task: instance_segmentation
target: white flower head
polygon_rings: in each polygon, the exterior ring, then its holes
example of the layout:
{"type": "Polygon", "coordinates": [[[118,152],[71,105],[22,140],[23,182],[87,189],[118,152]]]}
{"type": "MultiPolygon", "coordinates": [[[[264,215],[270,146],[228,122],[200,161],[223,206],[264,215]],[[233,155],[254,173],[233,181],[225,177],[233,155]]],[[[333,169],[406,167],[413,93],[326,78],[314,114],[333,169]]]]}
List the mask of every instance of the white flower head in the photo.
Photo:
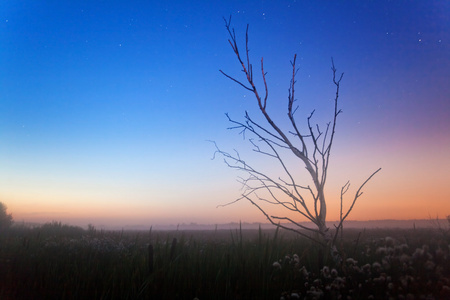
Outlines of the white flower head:
{"type": "Polygon", "coordinates": [[[276,261],[276,262],[273,263],[272,266],[277,269],[281,269],[281,264],[280,263],[276,261]]]}

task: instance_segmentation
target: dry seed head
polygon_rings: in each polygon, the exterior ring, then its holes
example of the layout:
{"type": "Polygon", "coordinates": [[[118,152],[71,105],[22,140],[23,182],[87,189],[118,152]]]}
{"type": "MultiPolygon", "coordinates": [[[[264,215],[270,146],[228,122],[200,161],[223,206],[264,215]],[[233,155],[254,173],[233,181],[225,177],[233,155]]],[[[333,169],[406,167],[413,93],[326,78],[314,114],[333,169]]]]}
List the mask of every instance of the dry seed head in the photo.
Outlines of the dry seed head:
{"type": "Polygon", "coordinates": [[[281,269],[281,264],[278,262],[274,262],[272,266],[277,269],[281,269]]]}

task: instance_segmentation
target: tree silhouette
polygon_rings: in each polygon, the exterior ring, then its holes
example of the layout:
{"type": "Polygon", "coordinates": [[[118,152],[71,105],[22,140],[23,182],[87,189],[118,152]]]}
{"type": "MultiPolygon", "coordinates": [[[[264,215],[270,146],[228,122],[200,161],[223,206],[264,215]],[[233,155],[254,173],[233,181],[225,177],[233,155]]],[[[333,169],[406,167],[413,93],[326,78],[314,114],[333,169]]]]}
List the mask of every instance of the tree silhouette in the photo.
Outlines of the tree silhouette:
{"type": "Polygon", "coordinates": [[[338,233],[342,232],[343,224],[353,208],[358,198],[363,194],[361,190],[365,185],[381,168],[372,173],[358,188],[347,211],[343,211],[344,194],[349,190],[350,182],[346,183],[341,190],[340,200],[341,206],[339,223],[333,232],[326,224],[327,212],[327,203],[324,190],[326,184],[331,152],[336,130],[337,119],[342,111],[338,106],[339,92],[343,74],[337,74],[333,59],[331,60],[332,81],[335,87],[334,110],[332,121],[326,124],[325,129],[321,129],[318,124],[312,124],[313,110],[306,119],[305,130],[298,125],[295,113],[299,108],[295,103],[295,91],[296,77],[298,70],[296,64],[296,54],[291,62],[291,78],[288,90],[287,113],[289,128],[282,127],[280,121],[273,119],[271,113],[267,110],[268,94],[268,86],[262,57],[260,69],[262,80],[262,94],[255,83],[253,69],[249,56],[248,24],[246,30],[245,49],[243,56],[239,49],[234,28],[231,28],[231,16],[228,21],[224,18],[226,29],[229,35],[229,42],[236,56],[245,78],[240,80],[220,70],[222,74],[253,94],[264,120],[265,124],[255,121],[246,110],[244,122],[232,119],[227,113],[227,118],[234,125],[229,129],[239,129],[242,135],[249,134],[255,138],[249,140],[255,153],[263,156],[269,160],[276,160],[284,174],[271,175],[249,164],[241,157],[237,151],[233,154],[223,151],[215,144],[217,153],[223,156],[226,164],[231,168],[247,173],[247,177],[240,180],[243,186],[243,192],[240,198],[224,205],[232,204],[244,199],[249,201],[253,205],[274,225],[297,233],[332,249],[332,253],[337,254],[335,245],[338,233]],[[300,184],[295,174],[299,170],[297,161],[304,166],[312,184],[300,184]],[[299,223],[302,219],[312,222],[315,226],[311,228],[299,223]],[[282,208],[285,213],[280,215],[278,208],[282,208]],[[297,215],[295,219],[291,217],[293,213],[297,215]]]}
{"type": "Polygon", "coordinates": [[[13,221],[12,215],[11,214],[7,214],[7,209],[6,205],[1,202],[0,203],[0,231],[6,229],[7,229],[12,225],[13,221]]]}

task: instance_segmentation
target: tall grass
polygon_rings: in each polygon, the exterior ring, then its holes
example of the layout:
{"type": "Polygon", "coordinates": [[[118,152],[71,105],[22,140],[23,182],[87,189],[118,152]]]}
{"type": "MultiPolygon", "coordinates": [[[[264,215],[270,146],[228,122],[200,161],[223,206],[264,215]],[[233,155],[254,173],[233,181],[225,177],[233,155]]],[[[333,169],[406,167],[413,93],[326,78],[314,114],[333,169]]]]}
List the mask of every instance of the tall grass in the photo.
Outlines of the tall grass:
{"type": "MultiPolygon", "coordinates": [[[[341,246],[348,256],[344,258],[358,261],[336,266],[326,259],[320,266],[318,250],[310,241],[280,230],[234,230],[153,232],[117,232],[99,231],[91,226],[88,231],[58,223],[53,223],[37,228],[14,228],[0,235],[0,299],[195,299],[279,299],[284,294],[286,299],[297,293],[305,297],[331,299],[338,277],[347,282],[339,288],[340,295],[347,295],[357,299],[367,297],[377,283],[381,273],[389,273],[392,282],[400,287],[405,272],[428,280],[432,287],[425,292],[439,295],[445,288],[450,273],[448,239],[444,240],[436,231],[405,230],[389,231],[347,231],[341,246]],[[403,270],[404,266],[399,263],[394,248],[405,243],[410,251],[403,254],[412,259],[408,266],[413,270],[403,270]],[[365,274],[362,266],[377,262],[381,264],[388,258],[390,266],[383,265],[383,272],[365,274]],[[324,265],[330,268],[335,268],[339,275],[330,278],[323,269],[324,265]],[[429,255],[412,260],[414,253],[424,253],[415,249],[425,249],[429,255]],[[366,288],[369,292],[358,289],[358,285],[366,288]],[[386,240],[386,235],[396,242],[386,240]],[[382,251],[393,251],[389,255],[382,251]],[[311,291],[323,293],[315,294],[311,291]]],[[[382,286],[387,290],[378,296],[383,299],[389,291],[387,282],[382,286]]],[[[409,290],[416,293],[420,286],[409,290]]],[[[397,289],[395,295],[405,292],[397,289]]]]}

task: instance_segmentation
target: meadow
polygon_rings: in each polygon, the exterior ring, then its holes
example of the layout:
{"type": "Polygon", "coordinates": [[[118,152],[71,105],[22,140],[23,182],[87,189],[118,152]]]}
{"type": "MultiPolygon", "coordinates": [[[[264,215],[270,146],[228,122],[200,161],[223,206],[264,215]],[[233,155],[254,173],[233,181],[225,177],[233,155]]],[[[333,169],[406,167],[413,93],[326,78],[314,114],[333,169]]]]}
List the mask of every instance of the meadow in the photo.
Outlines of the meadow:
{"type": "Polygon", "coordinates": [[[222,299],[450,299],[450,231],[448,227],[428,229],[346,229],[340,248],[344,256],[341,264],[337,265],[325,255],[321,260],[320,249],[309,240],[281,230],[245,230],[241,228],[233,230],[185,231],[113,231],[96,230],[92,225],[87,230],[55,222],[34,228],[15,226],[0,233],[0,299],[222,299]]]}

